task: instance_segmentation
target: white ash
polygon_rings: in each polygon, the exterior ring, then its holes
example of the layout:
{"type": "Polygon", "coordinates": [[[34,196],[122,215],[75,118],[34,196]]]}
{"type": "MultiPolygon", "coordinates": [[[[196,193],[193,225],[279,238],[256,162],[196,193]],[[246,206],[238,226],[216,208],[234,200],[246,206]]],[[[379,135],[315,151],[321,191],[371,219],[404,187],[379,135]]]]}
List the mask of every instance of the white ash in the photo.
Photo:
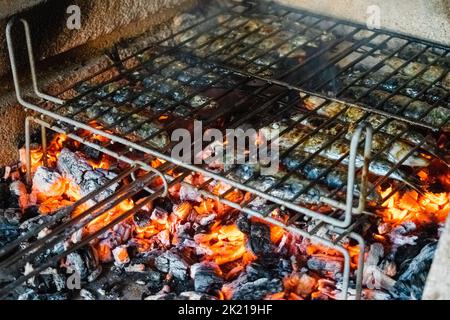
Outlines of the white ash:
{"type": "Polygon", "coordinates": [[[166,224],[168,220],[168,213],[164,210],[159,209],[161,208],[155,208],[152,212],[150,218],[151,220],[160,224],[166,224]]]}
{"type": "Polygon", "coordinates": [[[220,289],[223,283],[223,279],[219,276],[221,272],[219,266],[212,262],[204,262],[200,263],[197,263],[191,266],[190,271],[191,278],[194,279],[194,288],[196,292],[207,293],[211,291],[216,289],[220,289]]]}
{"type": "Polygon", "coordinates": [[[378,266],[381,260],[384,255],[384,246],[380,243],[375,243],[370,246],[370,249],[364,266],[363,277],[363,285],[370,289],[384,289],[388,291],[392,290],[396,282],[395,280],[394,280],[384,273],[384,271],[378,266]]]}
{"type": "Polygon", "coordinates": [[[80,229],[71,234],[70,241],[74,244],[75,244],[82,241],[83,235],[83,229],[80,229]]]}
{"type": "Polygon", "coordinates": [[[160,242],[162,246],[166,247],[170,247],[171,244],[170,239],[170,234],[169,230],[162,230],[162,231],[158,233],[157,238],[159,242],[160,242]]]}
{"type": "Polygon", "coordinates": [[[198,224],[202,226],[207,226],[214,222],[217,216],[217,215],[213,213],[205,216],[197,216],[198,224]]]}
{"type": "Polygon", "coordinates": [[[126,243],[132,236],[133,229],[131,225],[125,222],[117,224],[113,227],[113,231],[118,243],[126,243]]]}
{"type": "Polygon", "coordinates": [[[381,267],[383,271],[383,273],[390,277],[395,277],[397,273],[397,268],[396,264],[392,261],[386,260],[382,263],[381,267]]]}
{"type": "Polygon", "coordinates": [[[96,300],[95,296],[89,291],[85,289],[81,289],[79,295],[80,293],[80,297],[84,299],[82,300],[96,300]]]}
{"type": "Polygon", "coordinates": [[[187,185],[183,185],[180,187],[179,196],[181,201],[187,201],[200,202],[202,201],[202,197],[200,193],[192,187],[186,186],[187,185]]]}
{"type": "Polygon", "coordinates": [[[337,257],[325,255],[313,255],[307,260],[307,265],[310,270],[314,270],[320,272],[330,272],[335,276],[343,270],[344,260],[342,257],[337,257]]]}
{"type": "MultiPolygon", "coordinates": [[[[392,296],[389,293],[382,290],[372,289],[363,288],[361,294],[361,300],[391,300],[392,296]]],[[[342,289],[343,284],[340,282],[336,284],[335,289],[330,291],[325,290],[324,293],[333,299],[344,299],[344,293],[342,289]]],[[[347,293],[347,300],[356,300],[356,289],[349,286],[347,293]]]]}
{"type": "Polygon", "coordinates": [[[38,233],[37,239],[41,239],[50,234],[51,233],[51,229],[50,229],[47,227],[45,228],[38,233]]]}
{"type": "Polygon", "coordinates": [[[113,256],[115,261],[115,265],[120,266],[126,264],[127,264],[130,262],[130,258],[127,251],[127,247],[123,245],[122,246],[118,246],[112,250],[113,256]]]}
{"type": "Polygon", "coordinates": [[[410,234],[417,229],[416,224],[410,221],[408,221],[403,223],[391,230],[388,235],[390,239],[393,246],[392,252],[396,252],[396,249],[402,246],[407,245],[417,245],[416,240],[417,242],[418,237],[410,234]]]}
{"type": "Polygon", "coordinates": [[[106,291],[103,289],[99,288],[98,290],[97,288],[97,292],[102,296],[105,296],[106,295],[106,291]]]}
{"type": "Polygon", "coordinates": [[[4,174],[3,179],[6,180],[10,177],[11,171],[12,170],[10,166],[6,166],[4,169],[4,174]]]}
{"type": "MultiPolygon", "coordinates": [[[[33,272],[34,268],[31,263],[27,262],[25,265],[23,274],[26,276],[33,272]]],[[[35,278],[33,277],[31,277],[27,282],[28,284],[33,285],[34,283],[35,278]]]]}
{"type": "Polygon", "coordinates": [[[143,264],[132,264],[132,265],[125,267],[125,271],[128,272],[141,273],[145,272],[145,265],[143,264]]]}
{"type": "Polygon", "coordinates": [[[155,260],[155,266],[159,271],[172,274],[176,279],[183,280],[187,279],[187,274],[189,266],[179,255],[171,251],[166,251],[158,256],[155,260]]]}
{"type": "MultiPolygon", "coordinates": [[[[80,188],[81,195],[84,196],[88,195],[107,183],[116,175],[101,169],[93,169],[92,167],[85,158],[78,154],[73,152],[66,148],[63,148],[58,158],[57,165],[58,170],[62,175],[80,188]]],[[[98,202],[103,200],[113,194],[120,184],[116,183],[97,195],[94,199],[98,202]]]]}
{"type": "Polygon", "coordinates": [[[53,284],[54,282],[57,291],[61,291],[65,289],[66,287],[66,281],[64,277],[54,268],[47,268],[47,269],[41,272],[40,274],[43,275],[51,275],[53,279],[53,284]]]}
{"type": "Polygon", "coordinates": [[[43,194],[48,197],[59,197],[63,195],[65,191],[66,183],[65,179],[57,172],[45,167],[41,166],[36,169],[33,179],[33,191],[39,194],[43,194]]]}
{"type": "Polygon", "coordinates": [[[21,209],[23,210],[34,204],[31,200],[28,194],[26,187],[24,183],[20,181],[15,181],[10,184],[10,192],[18,198],[18,202],[21,209]]]}

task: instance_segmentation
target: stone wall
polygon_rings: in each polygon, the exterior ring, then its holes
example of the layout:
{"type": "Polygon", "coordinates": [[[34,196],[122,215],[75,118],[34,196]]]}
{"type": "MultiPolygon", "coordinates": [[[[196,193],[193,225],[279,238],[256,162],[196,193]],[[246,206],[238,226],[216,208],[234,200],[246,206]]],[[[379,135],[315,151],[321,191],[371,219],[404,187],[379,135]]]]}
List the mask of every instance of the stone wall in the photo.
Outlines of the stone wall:
{"type": "Polygon", "coordinates": [[[446,44],[450,44],[450,0],[410,0],[406,1],[384,0],[275,0],[280,3],[291,6],[296,6],[300,8],[330,16],[365,24],[368,18],[367,8],[372,5],[377,5],[380,9],[381,28],[415,36],[420,38],[427,39],[446,44]]]}
{"type": "MultiPolygon", "coordinates": [[[[4,31],[8,21],[13,14],[26,18],[31,27],[36,60],[38,60],[38,75],[41,87],[53,94],[86,76],[107,62],[101,52],[124,38],[134,37],[152,29],[180,12],[195,4],[195,0],[46,0],[20,0],[14,1],[0,0],[0,139],[3,143],[0,155],[0,166],[10,165],[18,161],[18,148],[23,145],[24,122],[25,114],[22,107],[17,105],[12,85],[4,31]],[[81,10],[81,30],[69,30],[66,26],[66,21],[69,16],[66,12],[68,5],[77,4],[81,10]],[[92,61],[92,57],[99,57],[92,61]]],[[[18,42],[17,47],[17,52],[23,52],[24,46],[20,42],[24,35],[18,32],[14,40],[18,42]]],[[[22,73],[26,74],[27,69],[23,68],[22,73]]]]}

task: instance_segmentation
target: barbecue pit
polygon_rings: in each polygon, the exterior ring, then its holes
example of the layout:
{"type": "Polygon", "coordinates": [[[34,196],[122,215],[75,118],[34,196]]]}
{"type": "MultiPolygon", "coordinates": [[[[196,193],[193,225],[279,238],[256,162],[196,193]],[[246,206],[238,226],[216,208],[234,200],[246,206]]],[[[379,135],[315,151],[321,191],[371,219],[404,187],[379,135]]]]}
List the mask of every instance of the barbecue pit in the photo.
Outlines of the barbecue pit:
{"type": "MultiPolygon", "coordinates": [[[[134,279],[143,299],[396,299],[421,298],[426,278],[449,211],[448,132],[449,48],[445,45],[384,30],[371,30],[363,25],[273,3],[226,1],[212,4],[202,3],[174,18],[169,28],[149,40],[135,39],[113,46],[110,64],[52,95],[41,92],[37,83],[30,28],[26,19],[10,20],[6,32],[15,90],[19,103],[29,111],[25,124],[25,141],[21,164],[6,176],[18,208],[5,220],[5,245],[0,249],[3,286],[0,293],[4,298],[136,298],[129,289],[119,292],[104,285],[122,276],[134,279]],[[174,156],[173,132],[178,129],[193,131],[196,120],[203,124],[202,132],[253,127],[269,134],[255,141],[258,149],[279,147],[279,166],[275,174],[264,175],[260,164],[201,165],[174,156]],[[26,96],[19,80],[13,28],[24,27],[34,96],[26,96]],[[65,284],[72,271],[81,275],[82,290],[68,291],[65,284]]],[[[200,150],[204,158],[211,157],[211,145],[205,142],[200,150]]],[[[220,148],[231,143],[226,134],[220,148]]]]}

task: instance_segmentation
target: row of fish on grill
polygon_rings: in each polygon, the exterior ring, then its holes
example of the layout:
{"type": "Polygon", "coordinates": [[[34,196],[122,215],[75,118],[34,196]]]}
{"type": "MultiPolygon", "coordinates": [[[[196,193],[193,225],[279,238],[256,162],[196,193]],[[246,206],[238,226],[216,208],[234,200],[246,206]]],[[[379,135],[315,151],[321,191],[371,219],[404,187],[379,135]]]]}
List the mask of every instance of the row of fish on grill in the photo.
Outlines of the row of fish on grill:
{"type": "MultiPolygon", "coordinates": [[[[419,131],[412,130],[406,123],[335,102],[327,103],[321,98],[302,95],[301,100],[305,109],[313,112],[313,116],[306,116],[301,112],[293,112],[282,120],[274,120],[261,129],[270,136],[270,129],[289,130],[277,140],[282,154],[289,152],[282,159],[282,164],[277,174],[267,176],[261,175],[259,165],[238,165],[229,176],[262,191],[267,191],[277,197],[298,203],[317,203],[332,190],[346,186],[349,142],[356,126],[350,125],[363,120],[371,123],[377,131],[374,136],[373,145],[374,153],[381,153],[370,164],[370,173],[374,176],[385,177],[388,173],[390,179],[400,181],[418,190],[417,181],[409,176],[406,167],[427,167],[437,143],[419,131]],[[309,137],[309,133],[333,116],[338,119],[309,137]],[[424,148],[412,153],[412,148],[420,143],[424,148]],[[330,146],[324,146],[344,131],[330,146]],[[403,164],[398,168],[394,168],[399,162],[403,164]]],[[[87,85],[78,88],[83,97],[65,106],[63,113],[85,122],[94,120],[107,129],[114,130],[133,140],[144,140],[150,147],[162,149],[170,144],[170,136],[159,116],[168,114],[173,117],[187,118],[197,110],[214,112],[222,107],[208,93],[206,88],[230,88],[243,79],[212,63],[205,63],[189,54],[155,54],[152,52],[138,56],[145,67],[130,73],[128,81],[118,80],[98,87],[87,85]]],[[[248,52],[249,45],[259,52],[272,48],[262,38],[275,31],[265,25],[270,19],[242,18],[237,19],[230,16],[220,16],[216,19],[222,23],[230,19],[233,32],[217,29],[210,32],[227,34],[226,39],[238,39],[244,34],[250,34],[260,39],[250,43],[246,36],[238,46],[224,53],[224,57],[235,56],[243,61],[253,60],[242,56],[238,52],[248,52]]],[[[419,100],[411,102],[409,96],[397,94],[379,107],[392,109],[392,105],[397,106],[402,115],[419,119],[424,116],[424,122],[434,126],[441,126],[448,123],[449,109],[444,106],[431,107],[430,102],[419,100]]],[[[209,41],[211,35],[192,29],[192,33],[181,33],[177,41],[186,42],[189,49],[201,47],[210,53],[225,47],[209,41]]],[[[448,77],[443,74],[446,66],[440,65],[431,71],[423,74],[419,81],[435,81],[438,77],[442,78],[437,94],[428,99],[446,100],[442,96],[448,88],[448,77]]],[[[315,42],[307,43],[313,34],[299,35],[297,41],[288,41],[290,48],[278,47],[273,57],[278,59],[291,51],[305,43],[312,47],[319,47],[315,42]]],[[[383,89],[369,92],[367,101],[372,105],[384,100],[387,94],[383,89]]],[[[370,85],[367,81],[354,84],[348,92],[363,96],[370,85]]],[[[282,42],[291,36],[295,38],[295,31],[292,26],[304,31],[307,27],[290,23],[290,29],[285,34],[277,32],[282,42]]],[[[365,161],[359,149],[356,165],[360,169],[365,161]]],[[[322,42],[335,39],[332,33],[322,33],[322,42]]],[[[368,196],[371,200],[378,200],[377,192],[373,190],[368,196]]],[[[353,194],[360,195],[359,180],[353,194]]],[[[413,71],[408,69],[401,76],[410,76],[413,71]]],[[[271,65],[265,61],[259,61],[261,65],[271,65]]],[[[202,55],[200,51],[194,50],[195,55],[202,55]]],[[[281,66],[273,64],[275,69],[281,66]]],[[[416,67],[421,67],[418,61],[416,67]]]]}

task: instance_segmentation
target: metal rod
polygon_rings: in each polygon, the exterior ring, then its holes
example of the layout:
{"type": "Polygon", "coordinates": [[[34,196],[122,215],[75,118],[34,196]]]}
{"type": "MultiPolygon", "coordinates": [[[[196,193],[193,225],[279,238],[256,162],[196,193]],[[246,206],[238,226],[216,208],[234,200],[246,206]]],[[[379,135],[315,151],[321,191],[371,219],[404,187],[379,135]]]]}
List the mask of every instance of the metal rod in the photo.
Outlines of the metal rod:
{"type": "Polygon", "coordinates": [[[57,212],[48,223],[44,223],[39,225],[31,231],[21,236],[0,249],[0,257],[2,257],[10,252],[16,248],[22,243],[28,240],[32,237],[37,236],[40,232],[46,228],[51,226],[57,222],[71,213],[74,209],[102,192],[106,190],[123,179],[127,176],[133,171],[138,169],[137,165],[125,171],[104,185],[94,191],[90,194],[84,197],[73,204],[69,207],[64,208],[57,212]]]}
{"type": "MultiPolygon", "coordinates": [[[[112,227],[130,217],[146,205],[158,197],[162,195],[161,190],[148,197],[143,201],[135,206],[130,210],[122,214],[100,229],[98,231],[94,232],[78,243],[61,253],[47,260],[44,264],[37,267],[32,271],[28,274],[8,284],[0,289],[0,298],[5,298],[10,291],[22,283],[33,277],[37,275],[60,259],[88,244],[92,240],[96,238],[112,227]]],[[[170,184],[177,182],[178,178],[177,178],[170,184]]]]}
{"type": "Polygon", "coordinates": [[[41,125],[41,137],[42,153],[43,153],[42,157],[43,165],[46,166],[47,166],[47,140],[46,127],[41,125]]]}
{"type": "Polygon", "coordinates": [[[25,120],[25,142],[26,162],[26,182],[28,186],[31,186],[32,182],[31,173],[32,175],[31,168],[31,146],[30,127],[30,123],[31,117],[27,117],[25,120]]]}

